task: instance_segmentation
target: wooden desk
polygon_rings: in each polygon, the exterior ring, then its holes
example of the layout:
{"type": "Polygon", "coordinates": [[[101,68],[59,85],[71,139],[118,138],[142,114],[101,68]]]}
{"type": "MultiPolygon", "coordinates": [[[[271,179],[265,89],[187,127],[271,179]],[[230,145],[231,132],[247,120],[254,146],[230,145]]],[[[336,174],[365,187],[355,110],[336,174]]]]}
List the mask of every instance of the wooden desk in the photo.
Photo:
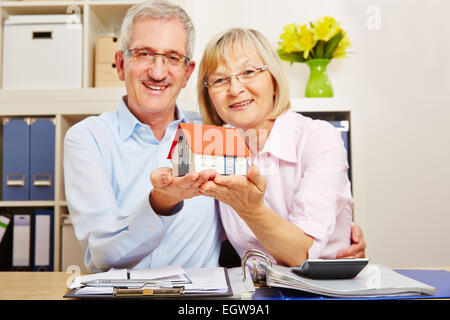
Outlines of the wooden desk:
{"type": "MultiPolygon", "coordinates": [[[[67,299],[62,297],[67,293],[66,282],[74,274],[63,272],[0,272],[0,300],[65,300],[67,299]]],[[[417,269],[440,270],[450,271],[450,267],[430,267],[428,268],[394,268],[397,269],[417,269]]]]}
{"type": "Polygon", "coordinates": [[[66,280],[73,274],[64,272],[0,272],[0,300],[57,300],[66,299],[62,297],[68,291],[66,287],[66,280]]]}

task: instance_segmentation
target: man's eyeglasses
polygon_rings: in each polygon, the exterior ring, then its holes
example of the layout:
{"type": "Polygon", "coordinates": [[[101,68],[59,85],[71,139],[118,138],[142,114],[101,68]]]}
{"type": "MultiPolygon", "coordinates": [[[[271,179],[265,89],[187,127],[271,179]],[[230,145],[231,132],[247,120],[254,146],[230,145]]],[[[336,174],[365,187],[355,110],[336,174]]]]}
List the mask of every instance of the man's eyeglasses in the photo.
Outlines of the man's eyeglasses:
{"type": "Polygon", "coordinates": [[[269,69],[267,66],[263,66],[256,68],[249,68],[243,71],[238,73],[234,73],[227,76],[211,76],[208,80],[204,82],[204,85],[209,88],[221,89],[228,87],[231,82],[231,80],[234,76],[242,84],[248,83],[253,80],[261,73],[269,69]]]}
{"type": "Polygon", "coordinates": [[[133,49],[128,49],[123,52],[130,57],[141,63],[155,63],[158,56],[162,57],[163,64],[166,64],[170,66],[176,67],[180,67],[189,63],[190,59],[182,55],[175,53],[157,53],[148,48],[137,48],[133,49]]]}

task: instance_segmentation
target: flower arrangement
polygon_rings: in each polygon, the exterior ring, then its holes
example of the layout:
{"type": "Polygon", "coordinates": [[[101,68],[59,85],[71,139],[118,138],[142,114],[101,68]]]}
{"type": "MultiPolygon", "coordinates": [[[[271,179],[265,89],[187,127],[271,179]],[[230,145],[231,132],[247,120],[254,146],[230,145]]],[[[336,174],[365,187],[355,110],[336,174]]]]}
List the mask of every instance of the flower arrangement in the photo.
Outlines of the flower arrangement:
{"type": "Polygon", "coordinates": [[[340,22],[331,17],[325,16],[314,23],[310,22],[309,24],[300,25],[292,23],[283,27],[284,31],[280,36],[281,41],[279,42],[278,53],[279,57],[283,60],[291,63],[298,62],[305,62],[314,59],[326,59],[330,60],[334,58],[340,59],[347,57],[347,50],[351,45],[348,36],[340,26],[340,22]]]}

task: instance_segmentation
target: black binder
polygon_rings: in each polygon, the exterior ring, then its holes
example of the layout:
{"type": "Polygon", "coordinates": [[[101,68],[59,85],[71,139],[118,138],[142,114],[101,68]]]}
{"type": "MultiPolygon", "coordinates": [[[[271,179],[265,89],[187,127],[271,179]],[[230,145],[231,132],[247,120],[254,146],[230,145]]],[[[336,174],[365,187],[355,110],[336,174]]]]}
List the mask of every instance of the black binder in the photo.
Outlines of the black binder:
{"type": "Polygon", "coordinates": [[[13,221],[12,216],[11,214],[1,213],[1,215],[6,217],[9,218],[9,223],[6,229],[2,239],[0,243],[0,271],[9,271],[11,267],[12,261],[12,227],[13,221]]]}

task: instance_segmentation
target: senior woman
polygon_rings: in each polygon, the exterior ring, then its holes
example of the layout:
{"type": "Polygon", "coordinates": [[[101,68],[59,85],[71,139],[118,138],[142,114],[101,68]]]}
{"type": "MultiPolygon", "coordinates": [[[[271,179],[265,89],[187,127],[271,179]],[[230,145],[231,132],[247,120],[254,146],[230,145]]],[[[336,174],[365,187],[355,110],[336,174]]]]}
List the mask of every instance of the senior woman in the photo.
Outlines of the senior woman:
{"type": "Polygon", "coordinates": [[[223,125],[228,124],[240,129],[251,152],[251,167],[246,176],[218,175],[201,186],[201,193],[220,200],[220,214],[227,237],[240,256],[248,249],[255,248],[264,251],[273,262],[290,266],[299,266],[306,258],[337,258],[338,252],[350,246],[352,215],[352,200],[350,184],[347,174],[348,165],[345,148],[337,130],[327,122],[306,117],[291,110],[290,105],[289,86],[279,58],[269,42],[261,33],[255,30],[234,28],[215,36],[206,46],[198,72],[198,101],[205,124],[223,125]]]}

